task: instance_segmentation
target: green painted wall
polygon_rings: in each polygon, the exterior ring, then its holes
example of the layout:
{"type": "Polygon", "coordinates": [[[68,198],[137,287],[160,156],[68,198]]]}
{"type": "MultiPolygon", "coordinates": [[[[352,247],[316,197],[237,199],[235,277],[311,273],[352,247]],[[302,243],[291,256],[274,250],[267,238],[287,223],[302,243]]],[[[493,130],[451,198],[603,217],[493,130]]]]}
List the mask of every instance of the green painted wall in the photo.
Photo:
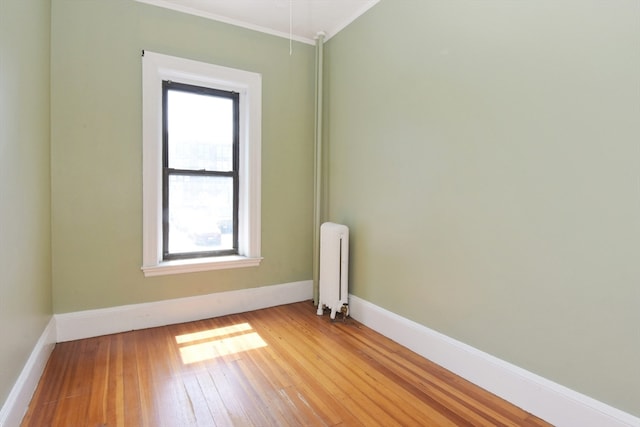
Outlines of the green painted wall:
{"type": "Polygon", "coordinates": [[[52,314],[50,246],[50,225],[49,76],[50,49],[49,44],[50,2],[46,0],[0,0],[0,338],[0,407],[5,400],[52,314]]]}
{"type": "Polygon", "coordinates": [[[60,313],[160,300],[311,279],[311,243],[313,168],[313,130],[314,46],[296,43],[290,57],[288,40],[129,0],[56,0],[52,4],[52,206],[54,312],[60,313]],[[263,83],[262,182],[262,253],[264,260],[261,267],[146,278],[142,275],[142,194],[141,49],[262,73],[263,83]]]}
{"type": "Polygon", "coordinates": [[[329,179],[328,219],[351,226],[351,286],[356,295],[523,368],[633,414],[640,415],[640,261],[640,3],[635,0],[449,1],[427,0],[384,0],[326,44],[326,90],[329,179]]]}

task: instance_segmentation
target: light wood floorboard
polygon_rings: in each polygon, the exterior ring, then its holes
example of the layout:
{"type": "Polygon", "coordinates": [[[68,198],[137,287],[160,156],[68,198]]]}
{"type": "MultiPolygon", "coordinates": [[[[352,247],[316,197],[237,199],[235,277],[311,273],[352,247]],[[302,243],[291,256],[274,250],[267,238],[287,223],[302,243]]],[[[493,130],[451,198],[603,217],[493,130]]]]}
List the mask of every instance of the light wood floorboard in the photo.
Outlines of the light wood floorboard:
{"type": "Polygon", "coordinates": [[[548,424],[408,350],[353,320],[331,321],[328,315],[318,317],[310,301],[241,314],[57,344],[52,354],[21,426],[92,427],[279,426],[544,426],[548,424]]]}

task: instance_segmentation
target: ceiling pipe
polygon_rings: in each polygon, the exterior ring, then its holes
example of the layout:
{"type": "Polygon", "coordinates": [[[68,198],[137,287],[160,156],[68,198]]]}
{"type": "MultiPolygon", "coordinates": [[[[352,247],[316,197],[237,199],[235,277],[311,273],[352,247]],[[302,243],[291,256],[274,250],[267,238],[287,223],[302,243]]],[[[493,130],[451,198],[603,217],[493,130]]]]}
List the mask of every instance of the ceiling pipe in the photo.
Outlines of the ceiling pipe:
{"type": "Polygon", "coordinates": [[[315,147],[314,164],[314,205],[313,228],[313,300],[315,305],[318,305],[319,299],[319,270],[320,232],[320,228],[322,221],[322,181],[323,177],[322,170],[322,155],[323,151],[322,147],[323,89],[323,56],[325,33],[320,30],[315,38],[316,44],[315,97],[315,136],[314,143],[315,147]]]}

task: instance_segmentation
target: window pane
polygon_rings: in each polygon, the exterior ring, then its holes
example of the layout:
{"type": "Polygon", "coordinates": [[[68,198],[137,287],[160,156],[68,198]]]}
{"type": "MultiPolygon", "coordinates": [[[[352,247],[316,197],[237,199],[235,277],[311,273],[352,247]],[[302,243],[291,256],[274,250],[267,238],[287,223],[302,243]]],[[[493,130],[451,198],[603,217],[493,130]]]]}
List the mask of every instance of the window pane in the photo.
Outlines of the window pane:
{"type": "Polygon", "coordinates": [[[169,253],[174,254],[233,249],[233,179],[229,177],[212,177],[172,175],[169,178],[169,224],[168,243],[169,253]]]}
{"type": "Polygon", "coordinates": [[[233,167],[232,159],[233,147],[233,99],[203,94],[185,92],[176,90],[169,90],[167,94],[167,121],[169,137],[168,152],[169,168],[199,170],[204,169],[212,171],[231,171],[233,167]]]}

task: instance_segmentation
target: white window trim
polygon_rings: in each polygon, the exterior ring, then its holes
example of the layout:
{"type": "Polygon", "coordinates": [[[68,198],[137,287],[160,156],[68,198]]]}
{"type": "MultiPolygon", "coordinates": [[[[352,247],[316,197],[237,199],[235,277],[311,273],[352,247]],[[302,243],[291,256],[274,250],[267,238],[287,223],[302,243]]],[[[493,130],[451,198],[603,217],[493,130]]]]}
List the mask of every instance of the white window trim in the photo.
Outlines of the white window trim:
{"type": "Polygon", "coordinates": [[[222,269],[258,266],[262,259],[260,254],[261,234],[261,74],[165,55],[144,51],[142,63],[143,125],[143,261],[142,270],[146,277],[152,276],[222,269]],[[240,93],[240,138],[239,219],[238,235],[239,255],[162,261],[162,80],[168,80],[240,93]]]}

